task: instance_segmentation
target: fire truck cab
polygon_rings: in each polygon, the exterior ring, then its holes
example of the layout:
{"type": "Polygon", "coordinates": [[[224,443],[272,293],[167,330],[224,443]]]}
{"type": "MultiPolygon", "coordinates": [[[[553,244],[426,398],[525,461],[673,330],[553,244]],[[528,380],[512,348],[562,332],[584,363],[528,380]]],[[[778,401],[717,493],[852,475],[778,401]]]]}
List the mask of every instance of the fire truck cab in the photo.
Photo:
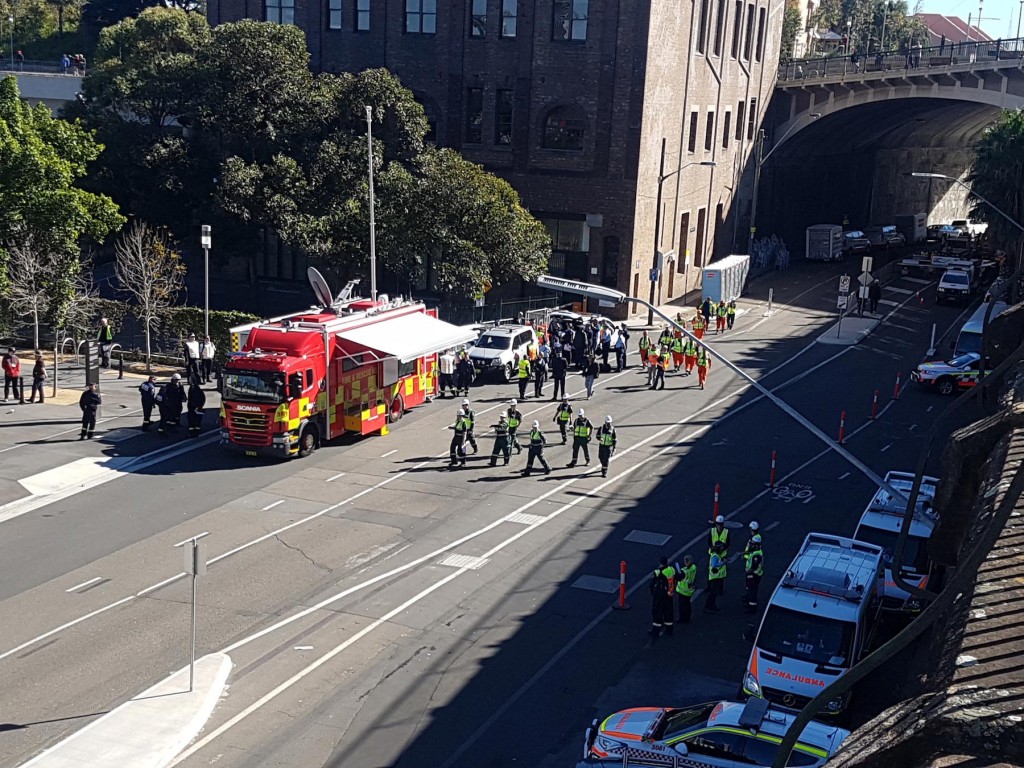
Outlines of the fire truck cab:
{"type": "Polygon", "coordinates": [[[251,455],[268,455],[280,458],[305,457],[325,442],[347,432],[387,434],[389,424],[398,421],[406,410],[429,400],[437,391],[436,354],[474,339],[476,334],[439,320],[423,304],[380,296],[377,301],[350,297],[355,283],[350,283],[338,299],[333,299],[321,275],[310,267],[310,280],[322,305],[305,311],[231,329],[233,351],[224,367],[221,418],[221,442],[251,455]]]}

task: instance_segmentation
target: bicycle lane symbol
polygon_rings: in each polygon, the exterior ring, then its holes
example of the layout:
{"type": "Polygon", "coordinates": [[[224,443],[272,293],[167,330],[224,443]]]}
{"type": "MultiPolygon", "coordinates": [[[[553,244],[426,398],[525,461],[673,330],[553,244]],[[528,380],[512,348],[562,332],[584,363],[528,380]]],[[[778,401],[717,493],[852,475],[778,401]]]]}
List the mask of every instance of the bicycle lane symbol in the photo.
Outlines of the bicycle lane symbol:
{"type": "Polygon", "coordinates": [[[814,500],[816,496],[810,486],[790,483],[772,489],[772,495],[774,499],[788,503],[796,501],[806,504],[814,500]]]}

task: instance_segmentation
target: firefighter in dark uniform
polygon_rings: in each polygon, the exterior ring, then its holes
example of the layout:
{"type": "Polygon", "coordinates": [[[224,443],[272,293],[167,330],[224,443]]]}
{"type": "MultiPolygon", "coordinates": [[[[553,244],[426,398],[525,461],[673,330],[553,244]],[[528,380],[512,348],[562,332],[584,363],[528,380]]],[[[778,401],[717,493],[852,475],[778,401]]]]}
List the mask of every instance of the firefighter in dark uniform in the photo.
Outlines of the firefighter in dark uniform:
{"type": "Polygon", "coordinates": [[[546,438],[540,430],[539,421],[534,420],[532,424],[532,428],[530,434],[530,439],[527,464],[523,472],[523,476],[529,476],[532,470],[533,465],[535,458],[541,465],[547,475],[551,470],[545,459],[543,454],[546,443],[546,438]]]}
{"type": "Polygon", "coordinates": [[[495,468],[500,453],[504,458],[504,465],[508,465],[510,460],[511,452],[511,444],[514,439],[510,429],[508,417],[504,414],[500,414],[498,423],[493,426],[495,436],[495,440],[490,461],[490,466],[495,468]]]}
{"type": "Polygon", "coordinates": [[[472,447],[475,456],[479,451],[474,431],[475,421],[475,413],[470,406],[470,401],[464,398],[462,402],[462,407],[467,419],[466,440],[472,447]]]}
{"type": "Polygon", "coordinates": [[[448,428],[454,430],[454,434],[450,444],[450,462],[449,466],[453,468],[458,465],[465,466],[466,460],[466,441],[468,430],[468,419],[463,408],[458,408],[455,423],[448,428]]]}
{"type": "Polygon", "coordinates": [[[455,367],[456,394],[468,395],[470,386],[473,380],[475,372],[473,364],[469,358],[468,354],[463,350],[455,367]]]}
{"type": "Polygon", "coordinates": [[[517,400],[513,399],[509,401],[509,406],[507,410],[507,420],[510,449],[515,447],[517,455],[522,453],[522,447],[518,440],[517,431],[522,422],[523,418],[522,414],[517,407],[517,400]]]}
{"type": "Polygon", "coordinates": [[[156,384],[156,376],[148,376],[147,381],[140,385],[139,389],[143,414],[142,430],[147,432],[151,425],[151,416],[154,407],[157,403],[156,399],[158,391],[156,384]]]}
{"type": "Polygon", "coordinates": [[[576,466],[579,452],[582,448],[586,464],[590,463],[589,444],[593,429],[593,425],[585,416],[584,408],[578,409],[578,417],[573,423],[573,437],[572,460],[567,466],[571,468],[576,466]]]}
{"type": "Polygon", "coordinates": [[[160,416],[160,422],[157,429],[161,433],[168,431],[175,431],[180,422],[185,397],[180,375],[176,373],[172,375],[170,381],[161,388],[157,395],[157,400],[160,416]]]}
{"type": "Polygon", "coordinates": [[[188,390],[187,401],[187,419],[189,436],[194,438],[198,437],[201,431],[203,411],[206,403],[206,398],[198,379],[193,379],[188,390]]]}
{"type": "Polygon", "coordinates": [[[668,565],[668,557],[662,557],[652,576],[650,587],[652,599],[652,626],[649,635],[656,640],[663,632],[670,637],[674,630],[672,598],[675,588],[675,569],[668,565]]]}
{"type": "Polygon", "coordinates": [[[100,394],[95,383],[90,383],[80,397],[79,405],[82,412],[82,418],[80,440],[93,437],[96,424],[97,411],[102,402],[100,394]]]}
{"type": "Polygon", "coordinates": [[[697,565],[693,563],[692,555],[685,555],[682,567],[677,567],[676,593],[678,600],[678,622],[682,624],[690,623],[692,610],[691,599],[696,590],[697,565]]]}
{"type": "Polygon", "coordinates": [[[567,441],[567,429],[572,419],[572,408],[567,397],[563,397],[559,406],[557,407],[553,422],[557,424],[561,435],[563,446],[567,441]]]}
{"type": "Polygon", "coordinates": [[[615,452],[617,436],[612,421],[611,415],[606,415],[604,424],[599,428],[597,433],[598,447],[598,455],[602,470],[602,477],[606,477],[611,456],[615,452]]]}
{"type": "Polygon", "coordinates": [[[761,538],[760,534],[755,534],[749,541],[744,554],[745,579],[746,587],[745,604],[744,608],[745,612],[752,613],[756,611],[758,602],[758,590],[763,574],[763,553],[761,549],[761,538]]]}

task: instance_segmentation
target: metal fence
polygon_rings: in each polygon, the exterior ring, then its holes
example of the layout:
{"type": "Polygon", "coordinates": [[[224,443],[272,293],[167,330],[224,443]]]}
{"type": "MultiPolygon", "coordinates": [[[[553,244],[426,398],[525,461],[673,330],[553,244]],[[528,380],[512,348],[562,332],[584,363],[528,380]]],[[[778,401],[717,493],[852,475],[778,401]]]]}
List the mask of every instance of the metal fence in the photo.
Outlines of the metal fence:
{"type": "Polygon", "coordinates": [[[854,52],[822,57],[787,61],[779,64],[779,82],[876,72],[925,70],[929,68],[1007,60],[1021,60],[1024,56],[1024,38],[1015,38],[1011,40],[950,42],[937,46],[896,51],[880,51],[869,54],[854,52]]]}
{"type": "Polygon", "coordinates": [[[62,67],[59,60],[55,61],[27,60],[19,62],[8,57],[0,60],[0,74],[17,74],[21,72],[40,74],[55,74],[82,77],[85,73],[85,67],[76,68],[73,64],[66,69],[62,67]]]}
{"type": "Polygon", "coordinates": [[[456,325],[468,325],[476,323],[492,323],[516,318],[520,315],[532,310],[558,307],[559,303],[556,296],[544,296],[510,300],[499,300],[481,307],[453,306],[442,306],[438,308],[439,318],[456,325]]]}

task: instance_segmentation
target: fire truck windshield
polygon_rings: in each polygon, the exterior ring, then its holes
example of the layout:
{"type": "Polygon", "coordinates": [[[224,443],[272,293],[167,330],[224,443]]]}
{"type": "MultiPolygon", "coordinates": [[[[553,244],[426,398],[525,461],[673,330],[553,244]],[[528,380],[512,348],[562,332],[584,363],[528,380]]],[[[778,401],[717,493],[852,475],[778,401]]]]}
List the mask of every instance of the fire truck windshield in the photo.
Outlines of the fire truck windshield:
{"type": "Polygon", "coordinates": [[[224,377],[224,399],[253,402],[280,403],[284,401],[284,377],[283,373],[225,372],[224,377]]]}

